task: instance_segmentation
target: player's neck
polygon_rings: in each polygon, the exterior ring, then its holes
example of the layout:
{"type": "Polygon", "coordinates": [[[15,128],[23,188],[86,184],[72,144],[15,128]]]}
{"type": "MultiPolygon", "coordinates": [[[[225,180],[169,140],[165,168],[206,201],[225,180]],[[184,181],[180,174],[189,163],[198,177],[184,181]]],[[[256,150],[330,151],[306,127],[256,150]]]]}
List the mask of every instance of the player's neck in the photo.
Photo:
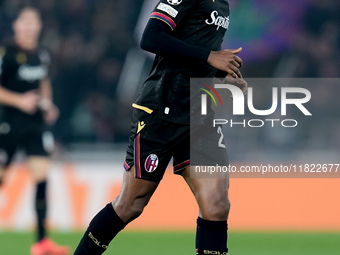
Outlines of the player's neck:
{"type": "Polygon", "coordinates": [[[21,48],[25,50],[30,50],[28,51],[35,50],[37,48],[38,44],[37,40],[36,40],[25,38],[20,37],[16,36],[15,39],[15,43],[21,48]]]}

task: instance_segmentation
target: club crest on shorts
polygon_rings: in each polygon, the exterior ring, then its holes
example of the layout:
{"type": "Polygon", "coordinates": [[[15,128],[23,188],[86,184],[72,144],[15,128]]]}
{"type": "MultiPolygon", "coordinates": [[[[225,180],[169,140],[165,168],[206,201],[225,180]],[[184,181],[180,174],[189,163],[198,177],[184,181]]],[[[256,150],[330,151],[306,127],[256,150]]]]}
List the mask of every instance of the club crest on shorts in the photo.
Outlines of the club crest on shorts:
{"type": "Polygon", "coordinates": [[[145,165],[144,166],[146,171],[150,173],[154,172],[156,169],[158,165],[159,161],[158,156],[155,154],[150,154],[145,161],[145,165]]]}

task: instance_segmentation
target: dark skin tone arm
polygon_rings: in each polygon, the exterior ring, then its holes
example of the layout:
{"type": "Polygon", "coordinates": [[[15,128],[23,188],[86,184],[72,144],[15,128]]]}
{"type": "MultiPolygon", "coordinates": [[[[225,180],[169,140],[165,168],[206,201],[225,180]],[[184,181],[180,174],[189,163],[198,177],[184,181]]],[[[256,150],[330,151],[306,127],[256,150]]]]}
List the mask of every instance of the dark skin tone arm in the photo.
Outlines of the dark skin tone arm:
{"type": "Polygon", "coordinates": [[[228,73],[231,77],[236,78],[242,78],[242,75],[239,69],[242,65],[242,59],[236,55],[242,51],[242,47],[237,49],[229,50],[215,51],[211,51],[207,61],[209,64],[217,69],[228,73]]]}

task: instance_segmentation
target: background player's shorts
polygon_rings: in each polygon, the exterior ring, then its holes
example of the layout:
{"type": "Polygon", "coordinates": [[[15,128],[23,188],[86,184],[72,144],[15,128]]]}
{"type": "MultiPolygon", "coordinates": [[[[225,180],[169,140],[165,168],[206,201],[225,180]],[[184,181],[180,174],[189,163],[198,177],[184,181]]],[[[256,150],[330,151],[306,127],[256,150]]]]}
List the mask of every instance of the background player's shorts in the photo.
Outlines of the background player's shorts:
{"type": "Polygon", "coordinates": [[[212,127],[208,128],[203,126],[191,127],[187,124],[181,124],[169,122],[161,118],[154,112],[150,114],[138,109],[134,109],[132,119],[132,134],[130,137],[124,167],[126,171],[130,171],[131,167],[135,166],[135,177],[151,181],[157,182],[161,180],[170,161],[173,157],[174,174],[181,174],[191,163],[190,157],[193,155],[202,161],[196,163],[202,164],[202,162],[207,165],[228,165],[228,159],[225,147],[223,148],[217,147],[220,140],[220,136],[217,131],[217,127],[212,127]],[[196,138],[190,141],[190,135],[196,138]],[[203,133],[201,128],[205,128],[203,133]]]}
{"type": "Polygon", "coordinates": [[[46,132],[44,125],[39,126],[35,125],[30,126],[26,124],[26,125],[13,124],[5,123],[0,123],[0,167],[5,168],[10,164],[16,151],[19,148],[24,150],[28,156],[48,156],[49,147],[52,147],[53,137],[50,132],[46,132]]]}

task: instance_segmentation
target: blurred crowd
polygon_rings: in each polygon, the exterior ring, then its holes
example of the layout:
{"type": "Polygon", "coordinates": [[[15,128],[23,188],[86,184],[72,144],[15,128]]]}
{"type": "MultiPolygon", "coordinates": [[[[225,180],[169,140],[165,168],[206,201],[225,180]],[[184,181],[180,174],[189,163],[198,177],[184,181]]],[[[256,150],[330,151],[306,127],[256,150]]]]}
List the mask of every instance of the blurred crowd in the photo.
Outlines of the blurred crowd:
{"type": "Polygon", "coordinates": [[[299,35],[292,43],[292,54],[298,58],[297,66],[293,76],[300,77],[340,77],[340,71],[340,2],[331,0],[317,1],[319,0],[313,0],[312,3],[306,11],[303,18],[304,26],[304,32],[299,35]]]}
{"type": "MultiPolygon", "coordinates": [[[[127,53],[130,48],[139,45],[133,35],[138,19],[144,1],[128,0],[121,1],[117,0],[37,0],[32,2],[41,10],[44,25],[44,29],[41,39],[42,45],[51,52],[53,63],[51,71],[55,94],[55,100],[61,111],[61,117],[54,129],[56,136],[61,143],[66,144],[77,142],[126,142],[129,134],[129,118],[121,118],[129,113],[125,109],[132,102],[123,102],[117,99],[117,87],[127,53]]],[[[292,64],[291,77],[340,77],[340,15],[340,2],[331,0],[311,0],[301,17],[303,30],[297,37],[292,38],[290,49],[281,53],[274,62],[263,59],[254,64],[263,78],[272,76],[282,56],[292,56],[293,61],[289,61],[285,64],[292,64]]],[[[4,42],[11,37],[11,22],[19,5],[28,1],[22,0],[0,0],[0,43],[4,42]]],[[[313,106],[316,111],[323,110],[321,101],[313,106]]],[[[263,142],[266,140],[259,134],[256,139],[263,142]]],[[[244,77],[249,76],[245,67],[244,77]]],[[[332,95],[325,95],[326,99],[332,95]]]]}
{"type": "MultiPolygon", "coordinates": [[[[268,160],[301,160],[300,156],[313,160],[337,156],[340,146],[340,102],[337,98],[340,94],[340,85],[338,79],[310,80],[286,80],[275,80],[282,86],[306,87],[311,93],[312,99],[306,106],[313,116],[309,117],[301,117],[301,112],[294,107],[288,108],[288,116],[284,117],[277,114],[270,118],[281,119],[296,119],[299,123],[299,127],[290,129],[284,128],[279,125],[275,128],[268,127],[260,128],[235,128],[227,129],[226,135],[231,147],[230,156],[235,160],[242,160],[246,159],[255,161],[268,160]],[[319,152],[323,152],[326,156],[321,156],[319,152]]],[[[276,57],[256,63],[250,68],[250,72],[244,75],[248,77],[269,77],[292,78],[340,78],[340,2],[331,0],[311,0],[301,17],[301,32],[291,38],[291,47],[276,57]]],[[[267,109],[271,104],[270,95],[257,106],[261,109],[267,109]]],[[[266,88],[262,87],[263,91],[271,91],[271,86],[266,88]]],[[[255,116],[248,116],[249,120],[255,116]]]]}

